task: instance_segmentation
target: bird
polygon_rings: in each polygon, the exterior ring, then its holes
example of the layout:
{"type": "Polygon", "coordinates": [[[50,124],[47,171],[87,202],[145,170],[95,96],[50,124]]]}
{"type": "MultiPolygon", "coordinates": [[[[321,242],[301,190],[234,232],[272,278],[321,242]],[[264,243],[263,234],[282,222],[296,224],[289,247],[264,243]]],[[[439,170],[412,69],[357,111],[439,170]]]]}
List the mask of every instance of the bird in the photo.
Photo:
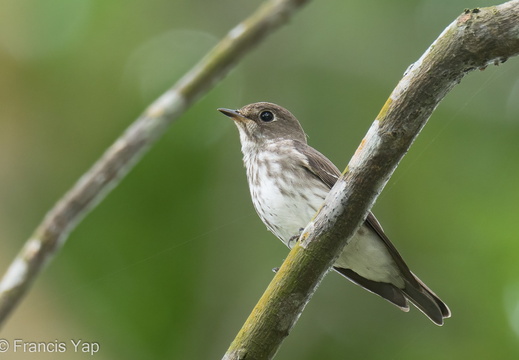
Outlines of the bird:
{"type": "MultiPolygon", "coordinates": [[[[337,167],[325,156],[307,144],[307,137],[297,118],[288,110],[276,104],[267,102],[256,102],[235,110],[220,107],[218,111],[231,118],[238,127],[244,164],[253,205],[260,218],[269,230],[291,249],[294,239],[309,222],[324,203],[325,198],[341,174],[337,167]]],[[[441,326],[451,313],[447,305],[416,276],[412,273],[402,257],[386,235],[373,213],[369,212],[366,219],[342,251],[333,266],[334,270],[352,282],[383,298],[404,311],[409,311],[409,302],[413,304],[434,323],[441,326]]]]}

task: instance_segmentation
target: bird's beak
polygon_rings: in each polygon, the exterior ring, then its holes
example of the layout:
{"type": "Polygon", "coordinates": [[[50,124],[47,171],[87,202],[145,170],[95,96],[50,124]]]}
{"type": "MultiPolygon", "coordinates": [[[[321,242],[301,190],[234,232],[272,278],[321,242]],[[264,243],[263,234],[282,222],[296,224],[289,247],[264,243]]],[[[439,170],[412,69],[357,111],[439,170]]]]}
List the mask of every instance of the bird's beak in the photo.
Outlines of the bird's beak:
{"type": "Polygon", "coordinates": [[[233,110],[225,108],[218,108],[217,110],[229,117],[235,121],[242,122],[244,122],[248,119],[242,115],[238,110],[233,110]]]}

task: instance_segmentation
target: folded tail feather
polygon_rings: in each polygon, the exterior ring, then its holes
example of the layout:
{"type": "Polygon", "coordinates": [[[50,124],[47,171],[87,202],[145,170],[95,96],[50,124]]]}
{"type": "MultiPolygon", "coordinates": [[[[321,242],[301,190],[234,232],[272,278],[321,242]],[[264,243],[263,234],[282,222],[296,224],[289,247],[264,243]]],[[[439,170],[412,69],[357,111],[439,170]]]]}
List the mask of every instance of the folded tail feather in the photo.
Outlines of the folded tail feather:
{"type": "Polygon", "coordinates": [[[420,280],[413,274],[415,281],[409,281],[405,280],[405,287],[401,289],[392,284],[388,283],[373,281],[365,278],[350,269],[334,267],[334,269],[349,280],[371,292],[380,296],[391,303],[395,305],[405,312],[409,311],[408,299],[412,303],[432,321],[439,326],[443,325],[443,319],[450,317],[450,311],[446,304],[420,280]]]}

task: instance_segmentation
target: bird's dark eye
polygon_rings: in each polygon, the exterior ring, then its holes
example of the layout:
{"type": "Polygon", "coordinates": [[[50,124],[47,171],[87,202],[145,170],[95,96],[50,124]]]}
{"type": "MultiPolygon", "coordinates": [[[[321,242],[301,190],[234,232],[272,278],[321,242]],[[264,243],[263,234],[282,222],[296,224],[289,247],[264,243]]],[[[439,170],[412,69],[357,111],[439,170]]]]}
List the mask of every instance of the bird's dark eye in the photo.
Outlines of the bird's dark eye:
{"type": "Polygon", "coordinates": [[[273,120],[274,118],[274,116],[272,112],[270,111],[262,111],[259,116],[260,118],[263,122],[269,122],[273,120]]]}

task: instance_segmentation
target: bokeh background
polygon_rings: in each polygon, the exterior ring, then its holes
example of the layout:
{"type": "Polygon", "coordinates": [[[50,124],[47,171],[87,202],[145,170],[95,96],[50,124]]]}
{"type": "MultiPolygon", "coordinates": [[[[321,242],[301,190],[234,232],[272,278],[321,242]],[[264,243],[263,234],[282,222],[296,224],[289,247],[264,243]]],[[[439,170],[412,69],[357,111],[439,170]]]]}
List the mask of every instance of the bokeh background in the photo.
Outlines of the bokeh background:
{"type": "MultiPolygon", "coordinates": [[[[74,352],[70,340],[100,343],[96,359],[220,359],[255,304],[288,251],[261,223],[252,208],[241,158],[238,135],[233,123],[216,111],[217,107],[237,108],[254,101],[273,101],[290,109],[301,120],[311,143],[343,169],[403,72],[463,9],[497,4],[481,0],[405,0],[387,2],[358,0],[350,1],[313,1],[251,54],[230,75],[182,116],[115,190],[74,231],[59,255],[50,263],[0,333],[8,341],[67,342],[67,353],[31,354],[9,351],[1,359],[83,359],[86,355],[74,352]]],[[[450,305],[454,315],[439,329],[414,308],[407,314],[334,274],[327,276],[278,354],[278,359],[511,359],[519,357],[519,188],[519,59],[510,59],[507,63],[470,74],[443,101],[383,192],[373,210],[413,270],[450,305]]],[[[0,269],[2,273],[47,211],[151,101],[171,85],[237,23],[258,7],[261,1],[145,0],[0,0],[0,269]]]]}

